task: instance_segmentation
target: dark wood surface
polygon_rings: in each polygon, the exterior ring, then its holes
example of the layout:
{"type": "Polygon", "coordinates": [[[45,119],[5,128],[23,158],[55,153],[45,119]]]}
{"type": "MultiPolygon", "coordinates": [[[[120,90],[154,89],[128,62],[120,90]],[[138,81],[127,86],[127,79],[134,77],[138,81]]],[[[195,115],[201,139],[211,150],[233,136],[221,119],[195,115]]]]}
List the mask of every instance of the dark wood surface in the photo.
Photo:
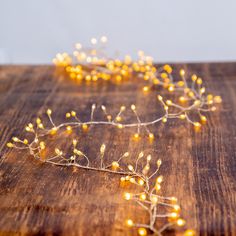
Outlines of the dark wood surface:
{"type": "MultiPolygon", "coordinates": [[[[25,125],[44,112],[48,107],[52,108],[54,119],[58,122],[62,121],[65,113],[73,109],[77,111],[82,119],[88,118],[90,105],[95,102],[99,105],[105,104],[113,114],[118,111],[120,105],[136,104],[139,113],[143,119],[150,120],[159,112],[156,99],[156,94],[164,91],[154,90],[145,96],[141,91],[141,83],[128,82],[118,85],[104,82],[93,84],[78,84],[57,74],[53,66],[0,66],[0,73],[0,231],[0,235],[31,235],[35,234],[60,235],[135,235],[135,231],[126,228],[123,223],[125,219],[130,217],[144,223],[148,216],[137,206],[130,202],[125,202],[121,197],[124,190],[119,185],[119,177],[112,174],[58,167],[40,163],[32,158],[29,154],[6,148],[6,144],[13,135],[21,136],[25,125]]],[[[98,128],[86,134],[79,134],[79,141],[83,150],[91,157],[96,157],[100,145],[104,142],[108,147],[107,158],[113,158],[126,151],[136,154],[142,150],[162,159],[163,163],[160,173],[164,175],[163,195],[176,196],[182,208],[182,215],[187,221],[186,227],[195,229],[200,235],[236,235],[236,63],[223,63],[219,64],[202,64],[174,65],[178,69],[183,66],[189,73],[196,73],[202,77],[208,91],[222,96],[224,102],[217,111],[207,115],[208,121],[200,133],[195,133],[190,125],[182,121],[175,121],[152,128],[157,138],[152,145],[144,138],[137,143],[130,139],[131,130],[127,131],[108,128],[98,128]]]]}

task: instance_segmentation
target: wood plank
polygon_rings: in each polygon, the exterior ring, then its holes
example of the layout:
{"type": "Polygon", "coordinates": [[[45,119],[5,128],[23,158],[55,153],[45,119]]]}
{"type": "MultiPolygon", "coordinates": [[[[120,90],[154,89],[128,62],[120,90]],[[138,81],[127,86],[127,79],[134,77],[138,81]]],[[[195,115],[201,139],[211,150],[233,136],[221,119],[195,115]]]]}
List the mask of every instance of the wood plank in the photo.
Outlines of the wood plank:
{"type": "MultiPolygon", "coordinates": [[[[13,135],[20,135],[25,125],[46,111],[48,107],[52,108],[54,119],[59,122],[64,119],[64,114],[72,109],[78,112],[82,121],[89,118],[91,105],[96,101],[98,105],[105,104],[113,115],[117,112],[121,104],[129,105],[136,104],[142,119],[150,120],[161,112],[156,100],[156,94],[161,93],[165,95],[166,91],[153,90],[146,96],[141,91],[142,81],[126,82],[119,85],[104,82],[93,84],[77,84],[57,74],[53,66],[0,66],[0,156],[0,235],[31,235],[35,234],[58,235],[134,235],[136,231],[128,229],[124,226],[124,219],[131,217],[143,223],[148,218],[139,207],[122,199],[123,188],[119,187],[119,177],[112,174],[58,167],[40,163],[25,153],[7,149],[5,145],[13,135]]],[[[128,131],[99,127],[86,134],[79,133],[79,142],[83,150],[91,157],[96,158],[100,146],[103,141],[109,147],[105,158],[113,158],[127,151],[136,155],[142,150],[162,159],[163,163],[160,173],[164,175],[165,183],[162,190],[163,195],[177,196],[182,208],[182,215],[187,221],[186,227],[195,229],[200,235],[236,235],[236,104],[236,63],[177,64],[175,68],[185,67],[189,73],[196,73],[202,76],[208,90],[215,94],[221,95],[223,99],[223,106],[213,114],[208,115],[209,121],[200,133],[195,133],[190,126],[183,121],[175,121],[152,128],[157,137],[152,145],[144,137],[138,143],[131,140],[130,136],[135,130],[128,131]]]]}

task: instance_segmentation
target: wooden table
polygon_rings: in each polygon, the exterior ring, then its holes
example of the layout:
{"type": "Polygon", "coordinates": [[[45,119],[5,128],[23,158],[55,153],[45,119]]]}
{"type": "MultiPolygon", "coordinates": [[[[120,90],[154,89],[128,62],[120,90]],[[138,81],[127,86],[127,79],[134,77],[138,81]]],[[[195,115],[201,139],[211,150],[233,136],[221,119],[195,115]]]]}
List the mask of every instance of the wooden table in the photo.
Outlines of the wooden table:
{"type": "MultiPolygon", "coordinates": [[[[0,165],[0,235],[31,235],[35,234],[60,235],[135,235],[135,231],[126,228],[123,223],[125,219],[131,217],[144,223],[148,215],[142,214],[143,210],[134,204],[124,201],[122,197],[123,189],[119,187],[119,177],[112,174],[58,167],[40,163],[27,153],[7,149],[6,144],[13,135],[21,136],[25,125],[44,112],[49,106],[54,111],[53,115],[55,120],[62,121],[66,112],[75,109],[83,120],[89,117],[91,104],[95,102],[99,105],[106,104],[112,115],[118,111],[120,105],[136,104],[138,111],[142,118],[148,120],[154,117],[159,111],[157,107],[156,95],[159,91],[154,90],[145,95],[141,92],[141,83],[126,82],[119,85],[105,82],[93,84],[78,84],[58,74],[53,66],[0,66],[0,152],[1,156],[0,165]]],[[[160,173],[164,176],[163,195],[173,195],[178,198],[182,208],[182,215],[187,221],[186,228],[192,228],[202,235],[236,235],[236,103],[236,63],[226,63],[214,64],[194,64],[174,65],[178,69],[183,66],[189,73],[196,73],[203,78],[208,91],[222,96],[224,104],[214,113],[208,114],[208,122],[200,133],[195,133],[190,125],[183,121],[175,121],[152,128],[157,137],[152,145],[145,138],[136,143],[129,139],[133,131],[120,131],[109,128],[95,129],[87,134],[82,134],[79,142],[88,155],[96,158],[99,147],[103,142],[108,145],[107,159],[128,151],[135,155],[142,150],[152,153],[156,157],[162,159],[163,163],[160,173]]]]}

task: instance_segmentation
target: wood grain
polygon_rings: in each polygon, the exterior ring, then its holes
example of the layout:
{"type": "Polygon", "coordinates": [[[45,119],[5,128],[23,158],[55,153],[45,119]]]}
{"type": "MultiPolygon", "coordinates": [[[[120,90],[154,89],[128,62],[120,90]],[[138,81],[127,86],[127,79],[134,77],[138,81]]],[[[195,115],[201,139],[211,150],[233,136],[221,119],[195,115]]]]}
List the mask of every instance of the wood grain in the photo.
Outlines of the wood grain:
{"type": "MultiPolygon", "coordinates": [[[[119,177],[112,174],[58,167],[40,163],[33,159],[26,153],[7,149],[6,144],[13,135],[21,135],[24,126],[38,115],[42,114],[49,107],[53,109],[54,120],[62,121],[65,112],[75,108],[82,120],[88,118],[90,113],[88,108],[95,102],[99,105],[104,104],[109,108],[112,114],[118,111],[120,105],[136,104],[139,113],[143,119],[150,120],[160,112],[156,100],[156,94],[165,91],[153,90],[147,96],[140,92],[141,82],[126,82],[119,85],[103,82],[95,84],[77,84],[57,74],[53,66],[0,66],[0,73],[0,188],[0,235],[135,235],[135,232],[124,227],[124,219],[131,217],[144,223],[147,217],[139,207],[129,202],[125,202],[121,197],[124,190],[119,185],[119,177]]],[[[91,157],[96,158],[98,149],[102,142],[106,143],[108,147],[107,158],[113,158],[126,151],[130,151],[134,155],[143,149],[146,153],[150,153],[163,160],[163,165],[160,172],[164,175],[165,181],[162,191],[164,195],[176,196],[179,200],[182,207],[182,215],[187,221],[187,227],[195,229],[199,235],[236,235],[236,63],[216,63],[212,64],[195,64],[175,65],[176,69],[183,67],[187,69],[189,73],[196,73],[203,78],[208,91],[223,96],[223,106],[213,114],[208,115],[208,123],[199,134],[192,131],[191,126],[182,121],[175,121],[152,129],[158,138],[151,145],[144,137],[137,144],[130,139],[131,131],[121,131],[108,128],[97,128],[87,134],[79,134],[81,147],[91,157]]]]}

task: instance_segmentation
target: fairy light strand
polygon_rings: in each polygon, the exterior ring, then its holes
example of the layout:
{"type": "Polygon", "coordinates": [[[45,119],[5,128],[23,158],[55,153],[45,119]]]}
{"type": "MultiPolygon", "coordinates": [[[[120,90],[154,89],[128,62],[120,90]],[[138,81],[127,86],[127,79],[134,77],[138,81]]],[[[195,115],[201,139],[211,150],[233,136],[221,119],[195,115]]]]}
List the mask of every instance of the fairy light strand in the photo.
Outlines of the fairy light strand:
{"type": "MultiPolygon", "coordinates": [[[[207,119],[203,113],[216,110],[215,103],[221,103],[222,100],[220,96],[215,96],[211,94],[207,94],[204,86],[203,88],[203,80],[195,74],[191,75],[189,80],[184,69],[180,69],[178,79],[173,74],[173,68],[167,64],[158,68],[153,63],[152,57],[146,56],[143,51],[138,51],[138,60],[132,60],[131,55],[126,55],[123,60],[117,59],[112,59],[106,55],[104,50],[107,39],[104,35],[99,39],[92,38],[91,41],[92,47],[84,47],[79,43],[76,44],[76,49],[71,57],[68,53],[57,54],[53,61],[57,67],[62,67],[70,77],[75,80],[82,80],[95,82],[100,79],[113,81],[114,80],[119,82],[123,80],[131,79],[137,77],[144,80],[148,84],[143,87],[143,92],[145,93],[149,92],[152,87],[160,86],[167,90],[170,94],[176,91],[178,95],[178,101],[174,102],[171,100],[164,101],[160,95],[158,98],[162,103],[166,112],[166,116],[162,117],[162,121],[165,122],[171,118],[176,118],[185,119],[190,123],[194,125],[195,129],[200,129],[201,125],[206,123],[207,119]],[[190,116],[191,111],[195,111],[199,117],[199,121],[193,121],[190,116]],[[168,112],[169,107],[176,108],[177,112],[172,114],[168,112]]],[[[137,126],[137,130],[139,134],[140,127],[145,126],[145,130],[149,124],[145,124],[141,123],[139,126],[136,124],[130,126],[137,126]]],[[[103,110],[106,116],[111,119],[111,117],[107,114],[105,106],[103,106],[103,110]]],[[[156,124],[159,120],[157,120],[149,123],[152,124],[156,124]]],[[[117,117],[117,121],[121,120],[119,114],[117,117]]],[[[119,124],[120,129],[123,125],[119,124]]],[[[154,136],[150,133],[150,137],[154,136]]]]}
{"type": "Polygon", "coordinates": [[[140,192],[134,193],[124,192],[124,200],[131,200],[135,202],[150,214],[150,219],[147,224],[135,223],[131,219],[127,219],[125,222],[128,227],[138,227],[138,235],[146,235],[148,230],[157,235],[160,235],[167,228],[174,225],[183,226],[186,222],[179,216],[180,207],[176,204],[177,200],[175,197],[165,197],[159,194],[159,192],[163,178],[162,176],[157,176],[160,167],[162,163],[160,159],[157,160],[155,170],[151,172],[150,161],[151,163],[151,155],[146,155],[146,163],[143,168],[142,165],[141,159],[145,159],[144,152],[140,152],[136,158],[131,158],[135,161],[135,165],[130,164],[126,164],[127,162],[122,162],[123,159],[127,159],[131,154],[127,151],[116,160],[112,160],[109,164],[106,157],[105,159],[106,144],[101,145],[99,154],[100,164],[94,166],[92,165],[89,157],[78,148],[78,141],[75,139],[72,140],[72,153],[64,153],[64,151],[56,147],[53,155],[45,157],[42,154],[46,147],[45,141],[40,141],[42,137],[38,135],[33,126],[29,124],[27,130],[35,135],[34,141],[30,143],[26,139],[22,140],[16,137],[12,138],[14,144],[7,146],[12,147],[20,150],[25,149],[29,151],[29,152],[34,158],[43,162],[66,167],[72,166],[88,170],[112,173],[118,175],[123,175],[120,179],[122,187],[129,183],[139,186],[140,192]],[[165,223],[159,230],[155,226],[159,218],[168,218],[170,222],[165,223]],[[158,214],[156,208],[160,206],[171,209],[171,210],[166,213],[158,214]],[[156,180],[153,187],[151,187],[154,177],[156,180]]]}
{"type": "MultiPolygon", "coordinates": [[[[163,108],[163,114],[157,117],[152,120],[143,122],[134,103],[127,108],[125,104],[120,107],[119,112],[113,115],[109,113],[105,105],[98,106],[93,104],[90,109],[90,119],[82,121],[75,110],[69,111],[64,115],[68,121],[58,124],[53,119],[53,113],[51,109],[46,110],[47,117],[50,123],[50,127],[44,123],[41,117],[36,118],[36,122],[28,124],[24,129],[33,136],[30,141],[26,138],[21,139],[17,137],[13,137],[11,142],[7,143],[8,148],[15,148],[21,150],[28,150],[33,157],[41,161],[55,165],[66,166],[73,166],[84,169],[98,171],[109,172],[115,174],[122,175],[121,180],[122,186],[125,186],[127,182],[136,185],[140,191],[136,193],[124,193],[124,199],[133,201],[149,214],[149,219],[148,223],[136,223],[131,219],[126,219],[126,225],[130,227],[137,227],[137,233],[141,236],[146,236],[149,232],[160,235],[168,228],[174,225],[181,226],[185,225],[185,220],[181,219],[179,214],[180,208],[175,197],[163,197],[159,193],[164,176],[157,176],[162,161],[157,159],[156,170],[150,174],[150,167],[151,155],[146,155],[146,163],[143,169],[139,162],[144,160],[144,152],[140,152],[134,163],[129,164],[125,159],[130,156],[129,152],[125,153],[117,159],[107,163],[105,152],[107,148],[105,144],[101,144],[99,155],[100,164],[93,165],[90,158],[78,148],[78,139],[72,139],[72,153],[66,153],[56,146],[53,155],[46,155],[45,150],[50,149],[50,145],[46,143],[47,136],[55,135],[60,131],[66,130],[69,133],[78,128],[86,132],[93,127],[100,125],[110,126],[120,129],[125,129],[129,128],[134,130],[133,137],[134,140],[139,140],[142,132],[146,133],[148,138],[153,141],[155,134],[150,129],[158,123],[165,123],[171,119],[179,119],[184,120],[193,125],[196,131],[200,129],[202,125],[206,123],[207,119],[204,113],[216,110],[216,104],[221,103],[221,97],[207,94],[201,78],[194,74],[188,78],[184,69],[179,70],[179,77],[177,78],[173,75],[171,66],[167,65],[157,68],[153,65],[153,60],[150,56],[146,56],[143,51],[138,51],[138,60],[135,61],[127,54],[123,60],[117,59],[112,59],[107,56],[104,50],[107,39],[104,35],[101,39],[91,38],[92,47],[84,47],[79,43],[76,44],[76,49],[73,53],[73,57],[66,53],[57,54],[53,61],[55,65],[64,69],[71,79],[78,80],[92,81],[95,82],[100,79],[119,82],[136,77],[143,80],[147,83],[142,89],[144,93],[148,93],[150,89],[154,89],[159,86],[165,89],[170,93],[179,95],[177,101],[163,98],[161,95],[157,95],[157,100],[163,108]],[[156,227],[159,218],[168,218],[167,223],[160,228],[156,227]],[[126,112],[129,108],[132,112],[133,116],[133,120],[129,122],[125,122],[126,118],[126,112]],[[171,209],[166,213],[160,214],[156,207],[160,206],[171,209]],[[95,119],[95,112],[103,112],[105,119],[95,119]]],[[[194,235],[194,231],[188,229],[185,235],[194,235]]]]}

